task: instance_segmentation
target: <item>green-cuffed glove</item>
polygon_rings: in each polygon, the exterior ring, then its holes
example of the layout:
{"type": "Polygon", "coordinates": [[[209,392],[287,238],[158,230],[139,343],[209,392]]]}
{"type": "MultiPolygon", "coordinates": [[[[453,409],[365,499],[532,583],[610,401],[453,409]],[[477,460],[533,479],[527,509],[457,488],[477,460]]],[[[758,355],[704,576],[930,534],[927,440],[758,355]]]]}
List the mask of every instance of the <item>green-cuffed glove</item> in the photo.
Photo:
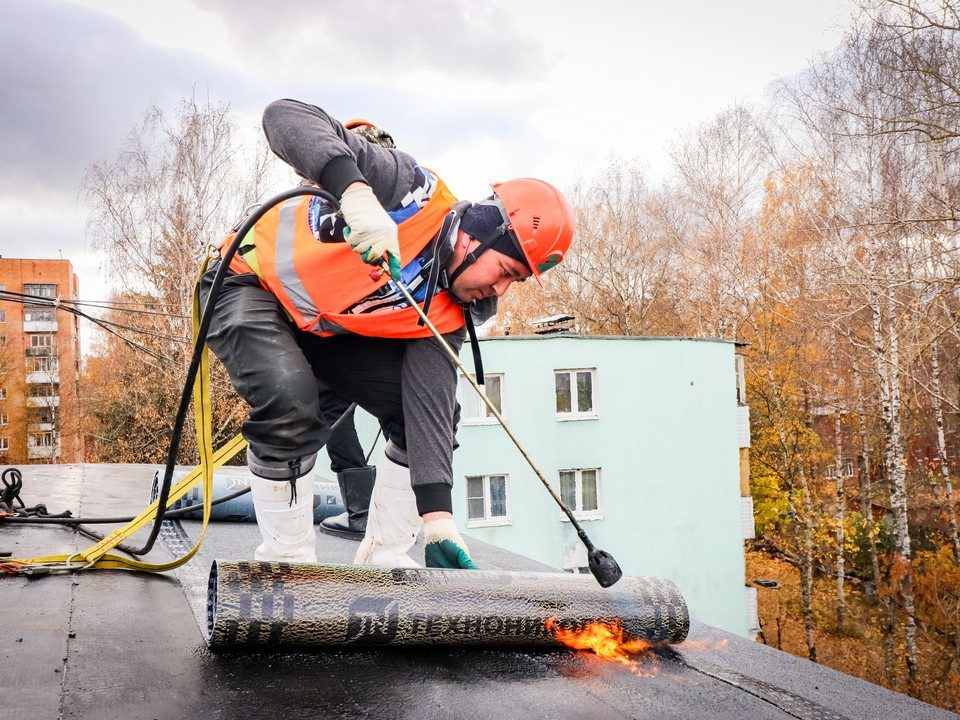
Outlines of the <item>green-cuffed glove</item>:
{"type": "Polygon", "coordinates": [[[451,569],[462,569],[475,570],[479,569],[471,559],[469,551],[452,518],[444,518],[429,521],[424,524],[425,540],[425,563],[427,567],[451,569]]]}
{"type": "Polygon", "coordinates": [[[391,277],[398,282],[401,277],[401,266],[398,235],[398,227],[381,205],[368,185],[356,184],[345,191],[340,202],[340,209],[347,226],[343,234],[352,249],[360,255],[363,262],[373,265],[380,265],[386,253],[391,277]]]}

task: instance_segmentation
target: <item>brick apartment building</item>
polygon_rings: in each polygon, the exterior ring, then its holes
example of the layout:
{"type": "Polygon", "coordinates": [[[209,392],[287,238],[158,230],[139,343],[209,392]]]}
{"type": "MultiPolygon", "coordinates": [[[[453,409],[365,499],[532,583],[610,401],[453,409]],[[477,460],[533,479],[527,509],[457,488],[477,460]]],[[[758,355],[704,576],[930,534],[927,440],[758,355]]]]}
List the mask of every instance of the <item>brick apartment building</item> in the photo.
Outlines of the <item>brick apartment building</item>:
{"type": "Polygon", "coordinates": [[[59,300],[78,300],[78,281],[69,260],[37,260],[0,257],[0,464],[57,462],[72,463],[83,461],[83,439],[80,430],[79,386],[80,353],[79,318],[58,308],[59,300]]]}

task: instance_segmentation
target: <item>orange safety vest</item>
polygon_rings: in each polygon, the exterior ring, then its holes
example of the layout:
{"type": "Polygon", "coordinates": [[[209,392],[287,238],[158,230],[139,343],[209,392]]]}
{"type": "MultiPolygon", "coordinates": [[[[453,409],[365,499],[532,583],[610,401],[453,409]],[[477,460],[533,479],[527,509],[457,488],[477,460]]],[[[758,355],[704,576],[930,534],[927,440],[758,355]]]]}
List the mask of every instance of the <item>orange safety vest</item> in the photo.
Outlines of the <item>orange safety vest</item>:
{"type": "MultiPolygon", "coordinates": [[[[252,244],[253,249],[234,256],[229,268],[239,273],[255,273],[262,285],[276,296],[299,329],[323,336],[347,332],[375,337],[408,339],[431,336],[431,331],[417,322],[419,317],[414,308],[408,307],[358,314],[349,314],[342,312],[390,281],[388,274],[373,282],[369,270],[347,243],[322,243],[316,239],[309,227],[308,212],[311,196],[292,198],[273,207],[257,222],[242,243],[242,248],[252,244]]],[[[457,200],[438,177],[438,185],[429,201],[417,213],[398,224],[398,233],[401,259],[416,257],[431,241],[440,230],[444,219],[457,200]]],[[[445,290],[434,296],[428,316],[438,330],[445,334],[459,329],[465,322],[462,308],[454,302],[445,290]]],[[[218,246],[222,255],[233,239],[232,233],[218,246]]]]}

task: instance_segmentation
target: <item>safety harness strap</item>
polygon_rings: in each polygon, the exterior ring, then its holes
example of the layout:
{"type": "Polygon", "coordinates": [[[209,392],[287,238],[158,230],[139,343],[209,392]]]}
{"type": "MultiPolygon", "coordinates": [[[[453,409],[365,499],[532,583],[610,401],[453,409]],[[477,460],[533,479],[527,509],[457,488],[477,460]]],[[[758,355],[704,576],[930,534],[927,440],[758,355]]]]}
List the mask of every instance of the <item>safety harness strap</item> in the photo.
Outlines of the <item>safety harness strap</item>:
{"type": "MultiPolygon", "coordinates": [[[[440,250],[447,238],[458,216],[457,206],[455,205],[445,218],[439,231],[432,242],[433,257],[428,278],[423,306],[424,314],[428,314],[438,282],[440,273],[440,250]]],[[[418,326],[423,326],[424,322],[421,317],[417,322],[418,326]]]]}

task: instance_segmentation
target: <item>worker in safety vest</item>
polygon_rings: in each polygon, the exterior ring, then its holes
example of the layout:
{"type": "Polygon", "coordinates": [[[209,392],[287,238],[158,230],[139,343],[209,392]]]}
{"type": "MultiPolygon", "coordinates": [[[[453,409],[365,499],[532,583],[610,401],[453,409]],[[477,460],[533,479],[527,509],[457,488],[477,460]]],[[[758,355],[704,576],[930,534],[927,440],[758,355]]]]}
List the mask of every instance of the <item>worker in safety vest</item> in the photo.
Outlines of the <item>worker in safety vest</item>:
{"type": "MultiPolygon", "coordinates": [[[[317,196],[295,197],[270,209],[242,241],[216,301],[207,343],[228,369],[233,385],[251,407],[244,425],[251,489],[263,542],[255,551],[256,560],[316,561],[312,506],[312,471],[317,452],[329,438],[330,426],[318,404],[318,381],[377,417],[387,442],[371,497],[365,536],[355,556],[355,563],[397,567],[417,567],[408,554],[423,527],[427,567],[476,568],[452,517],[452,459],[458,415],[456,366],[396,287],[402,282],[455,352],[461,347],[466,330],[495,314],[497,298],[514,282],[537,276],[562,261],[574,234],[573,211],[561,192],[543,180],[519,179],[493,184],[494,195],[478,203],[458,202],[439,177],[400,150],[378,146],[357,136],[317,106],[282,99],[266,107],[262,124],[271,149],[304,177],[341,199],[339,212],[317,196]],[[374,266],[386,260],[391,271],[375,280],[359,264],[356,256],[374,266]]],[[[200,280],[201,301],[205,303],[217,263],[200,280]]]]}

